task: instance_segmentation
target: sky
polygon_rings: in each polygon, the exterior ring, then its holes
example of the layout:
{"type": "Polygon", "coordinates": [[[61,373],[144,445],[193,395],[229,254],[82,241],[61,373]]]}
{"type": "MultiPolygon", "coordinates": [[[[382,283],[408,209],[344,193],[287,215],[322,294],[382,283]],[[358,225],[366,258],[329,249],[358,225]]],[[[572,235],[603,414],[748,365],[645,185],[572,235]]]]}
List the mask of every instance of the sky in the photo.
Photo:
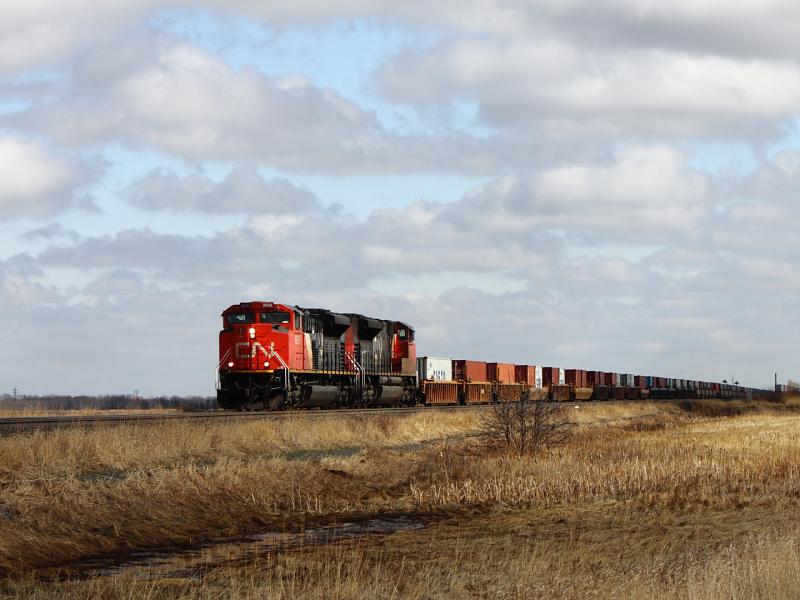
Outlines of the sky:
{"type": "Polygon", "coordinates": [[[0,4],[0,383],[0,393],[67,393],[213,394],[221,310],[244,300],[268,300],[407,321],[417,330],[418,354],[624,372],[765,386],[797,377],[800,351],[800,4],[779,0],[674,0],[462,0],[383,2],[368,0],[199,0],[40,0],[0,4]]]}

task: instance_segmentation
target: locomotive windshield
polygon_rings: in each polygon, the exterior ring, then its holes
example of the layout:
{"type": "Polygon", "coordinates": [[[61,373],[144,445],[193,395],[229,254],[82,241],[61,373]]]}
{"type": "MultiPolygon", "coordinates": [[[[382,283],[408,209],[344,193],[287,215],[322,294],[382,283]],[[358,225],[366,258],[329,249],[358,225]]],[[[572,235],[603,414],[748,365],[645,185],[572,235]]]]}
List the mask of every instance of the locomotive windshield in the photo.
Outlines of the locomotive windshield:
{"type": "Polygon", "coordinates": [[[268,312],[260,312],[260,323],[280,324],[289,323],[290,319],[289,313],[284,311],[272,311],[268,312]]]}
{"type": "Polygon", "coordinates": [[[247,324],[254,323],[254,317],[253,313],[249,312],[238,312],[234,313],[227,314],[227,320],[228,324],[247,324]]]}

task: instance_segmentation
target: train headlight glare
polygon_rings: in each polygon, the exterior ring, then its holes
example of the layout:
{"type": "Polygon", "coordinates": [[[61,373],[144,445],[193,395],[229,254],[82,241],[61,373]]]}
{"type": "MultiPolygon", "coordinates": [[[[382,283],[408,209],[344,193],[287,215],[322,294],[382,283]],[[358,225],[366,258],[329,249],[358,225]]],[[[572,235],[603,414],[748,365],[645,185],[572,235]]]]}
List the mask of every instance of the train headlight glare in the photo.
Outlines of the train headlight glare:
{"type": "Polygon", "coordinates": [[[255,328],[251,327],[250,329],[249,327],[249,334],[251,338],[254,338],[255,336],[256,331],[255,328]]]}
{"type": "Polygon", "coordinates": [[[269,361],[265,361],[264,363],[264,367],[267,368],[271,365],[270,364],[269,361]]]}
{"type": "Polygon", "coordinates": [[[228,367],[231,368],[234,366],[234,362],[233,361],[229,361],[231,362],[228,362],[228,367]]]}

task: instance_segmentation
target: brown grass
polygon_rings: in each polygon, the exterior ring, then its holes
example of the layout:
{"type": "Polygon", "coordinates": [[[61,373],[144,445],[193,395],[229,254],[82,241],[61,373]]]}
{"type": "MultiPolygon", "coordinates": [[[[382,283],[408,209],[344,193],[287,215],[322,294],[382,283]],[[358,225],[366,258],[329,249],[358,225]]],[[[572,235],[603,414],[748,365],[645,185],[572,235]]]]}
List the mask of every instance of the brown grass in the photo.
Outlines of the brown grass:
{"type": "Polygon", "coordinates": [[[711,598],[716,597],[797,597],[800,593],[797,508],[800,500],[800,416],[762,411],[725,418],[688,415],[674,404],[586,405],[571,409],[571,418],[580,424],[571,442],[530,458],[484,452],[473,439],[480,418],[474,412],[203,425],[183,423],[45,432],[0,439],[0,567],[14,576],[4,590],[24,597],[282,598],[609,597],[711,598]],[[190,574],[141,578],[147,569],[129,569],[118,575],[68,583],[47,584],[18,577],[27,570],[73,563],[86,556],[123,554],[131,549],[178,545],[265,529],[295,528],[336,519],[356,519],[380,513],[407,513],[425,518],[427,529],[233,561],[201,565],[190,574]]]}

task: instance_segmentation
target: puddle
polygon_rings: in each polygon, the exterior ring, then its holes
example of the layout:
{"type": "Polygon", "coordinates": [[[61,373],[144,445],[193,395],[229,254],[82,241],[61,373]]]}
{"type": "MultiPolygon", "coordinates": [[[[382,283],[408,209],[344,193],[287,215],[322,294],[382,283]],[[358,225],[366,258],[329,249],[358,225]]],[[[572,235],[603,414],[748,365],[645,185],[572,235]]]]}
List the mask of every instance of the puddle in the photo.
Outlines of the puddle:
{"type": "Polygon", "coordinates": [[[367,538],[385,536],[397,532],[423,530],[426,525],[419,519],[406,516],[375,518],[358,522],[345,522],[306,530],[302,532],[265,532],[233,540],[181,550],[171,551],[138,552],[128,555],[124,561],[115,561],[108,559],[89,560],[73,566],[69,571],[79,579],[100,576],[128,576],[136,579],[151,580],[170,578],[179,578],[199,581],[207,572],[222,567],[243,564],[273,555],[338,542],[361,541],[367,538]]]}

